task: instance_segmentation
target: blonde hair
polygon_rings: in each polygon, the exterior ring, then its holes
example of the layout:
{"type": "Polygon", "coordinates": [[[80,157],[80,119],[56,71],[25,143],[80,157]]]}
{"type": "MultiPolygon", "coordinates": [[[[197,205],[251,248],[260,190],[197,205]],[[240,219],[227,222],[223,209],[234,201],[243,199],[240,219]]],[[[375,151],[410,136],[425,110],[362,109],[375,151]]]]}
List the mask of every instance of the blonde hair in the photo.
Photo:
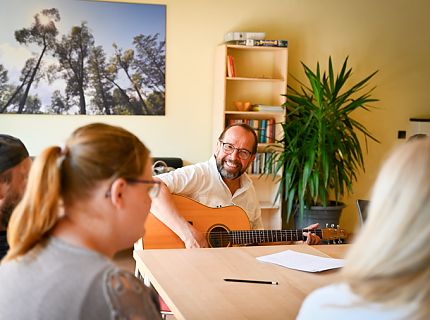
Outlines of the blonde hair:
{"type": "Polygon", "coordinates": [[[14,259],[26,253],[44,238],[55,225],[59,218],[59,207],[60,201],[69,204],[88,198],[91,192],[99,182],[120,177],[129,178],[136,178],[142,174],[149,156],[149,151],[139,139],[131,133],[122,128],[100,123],[94,123],[77,129],[72,133],[63,149],[57,146],[47,148],[36,159],[30,171],[27,187],[22,200],[12,214],[8,230],[8,240],[10,247],[4,261],[14,259]]]}
{"type": "Polygon", "coordinates": [[[347,264],[343,271],[344,278],[354,292],[368,301],[380,303],[388,307],[393,306],[416,306],[414,313],[409,319],[430,319],[430,252],[428,248],[430,241],[430,139],[426,138],[406,143],[396,150],[388,159],[383,166],[376,181],[372,193],[368,219],[363,229],[349,253],[347,259],[347,264]]]}

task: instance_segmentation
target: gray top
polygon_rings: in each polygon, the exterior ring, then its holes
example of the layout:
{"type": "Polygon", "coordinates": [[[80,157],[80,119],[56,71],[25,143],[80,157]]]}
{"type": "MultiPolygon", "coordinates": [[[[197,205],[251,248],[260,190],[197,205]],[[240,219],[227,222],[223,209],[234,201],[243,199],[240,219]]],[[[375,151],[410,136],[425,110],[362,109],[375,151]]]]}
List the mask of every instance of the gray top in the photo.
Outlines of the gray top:
{"type": "Polygon", "coordinates": [[[119,269],[107,258],[96,252],[69,244],[57,238],[51,237],[44,246],[40,245],[20,259],[5,263],[0,266],[0,319],[41,319],[46,320],[55,319],[159,319],[160,315],[156,295],[131,273],[119,269]]]}

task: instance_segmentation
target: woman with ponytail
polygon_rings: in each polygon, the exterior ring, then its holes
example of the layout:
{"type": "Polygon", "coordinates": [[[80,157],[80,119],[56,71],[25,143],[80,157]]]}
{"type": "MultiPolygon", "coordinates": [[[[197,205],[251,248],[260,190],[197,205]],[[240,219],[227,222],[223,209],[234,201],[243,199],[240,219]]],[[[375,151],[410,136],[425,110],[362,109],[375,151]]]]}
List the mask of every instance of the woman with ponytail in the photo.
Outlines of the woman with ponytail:
{"type": "Polygon", "coordinates": [[[81,127],[71,134],[64,147],[55,146],[46,149],[36,159],[31,169],[28,184],[22,200],[12,214],[8,228],[8,240],[10,248],[0,267],[0,319],[156,319],[160,317],[156,296],[130,273],[119,269],[109,260],[118,251],[129,247],[144,234],[144,224],[151,205],[151,198],[158,195],[159,184],[152,180],[150,155],[148,150],[136,136],[119,127],[97,123],[81,127]]]}

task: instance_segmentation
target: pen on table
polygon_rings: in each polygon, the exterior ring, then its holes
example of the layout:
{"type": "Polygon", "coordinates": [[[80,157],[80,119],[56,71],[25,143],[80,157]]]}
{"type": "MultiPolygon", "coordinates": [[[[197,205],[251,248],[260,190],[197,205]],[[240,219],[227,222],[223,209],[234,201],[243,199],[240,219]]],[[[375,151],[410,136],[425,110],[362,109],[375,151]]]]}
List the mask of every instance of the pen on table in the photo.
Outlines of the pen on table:
{"type": "Polygon", "coordinates": [[[231,279],[227,278],[223,280],[229,282],[237,282],[250,283],[267,284],[274,285],[278,285],[278,282],[276,281],[265,281],[257,280],[239,279],[231,279]]]}

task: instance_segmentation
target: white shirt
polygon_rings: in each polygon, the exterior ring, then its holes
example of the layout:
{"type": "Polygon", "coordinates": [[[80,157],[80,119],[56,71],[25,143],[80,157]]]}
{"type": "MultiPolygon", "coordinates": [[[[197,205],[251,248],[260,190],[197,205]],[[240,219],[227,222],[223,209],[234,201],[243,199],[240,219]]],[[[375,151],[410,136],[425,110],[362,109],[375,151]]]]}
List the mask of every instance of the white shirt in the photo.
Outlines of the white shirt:
{"type": "Polygon", "coordinates": [[[352,292],[350,288],[347,284],[342,283],[328,286],[318,289],[311,293],[304,301],[298,315],[297,320],[306,320],[310,319],[327,320],[339,319],[358,320],[384,320],[411,319],[410,314],[413,309],[412,305],[401,307],[384,307],[379,304],[366,301],[352,292]]]}
{"type": "Polygon", "coordinates": [[[157,175],[167,186],[171,193],[188,197],[204,205],[215,208],[236,205],[242,208],[248,216],[250,223],[252,229],[263,229],[263,225],[261,217],[261,211],[254,187],[250,178],[244,173],[240,178],[240,187],[232,196],[229,189],[223,180],[216,166],[216,160],[213,155],[208,161],[187,166],[180,168],[168,173],[157,175]]]}

